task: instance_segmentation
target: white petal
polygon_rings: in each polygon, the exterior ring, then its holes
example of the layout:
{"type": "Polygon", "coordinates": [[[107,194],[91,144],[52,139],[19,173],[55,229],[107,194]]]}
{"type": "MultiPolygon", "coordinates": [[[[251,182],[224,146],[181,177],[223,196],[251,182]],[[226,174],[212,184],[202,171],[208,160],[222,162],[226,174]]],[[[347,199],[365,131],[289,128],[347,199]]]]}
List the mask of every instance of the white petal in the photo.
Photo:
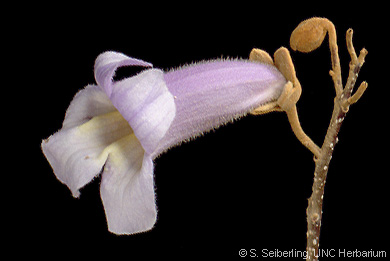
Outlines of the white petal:
{"type": "Polygon", "coordinates": [[[112,144],[106,149],[109,155],[103,171],[101,185],[101,196],[105,210],[109,229],[112,232],[118,234],[131,234],[150,230],[153,226],[156,220],[157,213],[155,203],[153,179],[153,163],[151,157],[145,153],[140,143],[134,135],[130,135],[112,144]]]}
{"type": "Polygon", "coordinates": [[[93,85],[88,85],[82,90],[81,90],[76,94],[68,108],[66,114],[63,124],[63,129],[71,128],[82,124],[93,118],[95,116],[111,112],[116,110],[112,103],[103,90],[99,86],[93,85]]]}
{"type": "Polygon", "coordinates": [[[112,143],[121,138],[132,133],[132,130],[126,120],[125,121],[118,111],[116,111],[95,117],[82,125],[66,129],[62,129],[42,142],[42,150],[52,167],[54,172],[58,179],[69,187],[74,197],[79,197],[79,189],[92,180],[95,176],[99,174],[103,166],[107,159],[107,153],[104,149],[112,143]]]}

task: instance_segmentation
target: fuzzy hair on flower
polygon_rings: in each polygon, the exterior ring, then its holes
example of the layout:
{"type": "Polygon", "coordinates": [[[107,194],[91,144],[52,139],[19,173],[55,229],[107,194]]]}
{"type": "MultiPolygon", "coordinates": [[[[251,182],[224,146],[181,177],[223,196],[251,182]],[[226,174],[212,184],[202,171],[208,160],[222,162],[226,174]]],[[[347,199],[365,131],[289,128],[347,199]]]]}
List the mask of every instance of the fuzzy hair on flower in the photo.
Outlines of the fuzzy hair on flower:
{"type": "Polygon", "coordinates": [[[150,63],[111,51],[100,54],[96,59],[94,71],[96,84],[88,85],[77,93],[69,105],[62,127],[59,131],[42,141],[41,147],[57,178],[68,187],[75,198],[80,196],[79,190],[97,176],[101,175],[100,193],[106,216],[109,231],[116,234],[134,234],[152,229],[156,221],[157,213],[155,200],[153,170],[153,159],[170,148],[245,115],[257,107],[277,100],[286,84],[286,79],[273,65],[245,60],[209,60],[166,72],[153,68],[150,63]],[[113,80],[117,68],[125,66],[141,66],[146,68],[140,74],[117,81],[113,80]]]}

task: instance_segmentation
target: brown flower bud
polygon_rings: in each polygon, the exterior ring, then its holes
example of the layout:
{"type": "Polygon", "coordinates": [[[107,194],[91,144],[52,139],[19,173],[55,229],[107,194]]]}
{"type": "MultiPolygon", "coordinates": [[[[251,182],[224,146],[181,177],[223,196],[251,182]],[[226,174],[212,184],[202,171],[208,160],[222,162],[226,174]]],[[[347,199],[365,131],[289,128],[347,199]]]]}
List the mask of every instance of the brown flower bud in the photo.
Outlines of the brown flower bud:
{"type": "Polygon", "coordinates": [[[298,50],[298,51],[307,53],[312,51],[318,48],[322,43],[326,35],[327,31],[326,25],[328,21],[328,19],[315,17],[305,20],[298,25],[292,33],[290,39],[290,45],[293,50],[298,50]]]}

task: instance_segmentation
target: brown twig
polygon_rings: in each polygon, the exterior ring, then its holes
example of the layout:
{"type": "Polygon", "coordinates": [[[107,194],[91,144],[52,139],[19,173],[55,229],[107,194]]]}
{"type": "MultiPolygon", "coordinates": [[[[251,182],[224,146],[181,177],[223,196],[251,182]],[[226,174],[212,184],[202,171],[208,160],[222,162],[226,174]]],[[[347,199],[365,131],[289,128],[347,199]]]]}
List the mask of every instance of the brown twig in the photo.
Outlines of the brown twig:
{"type": "Polygon", "coordinates": [[[338,133],[351,104],[355,103],[360,99],[367,87],[367,83],[363,82],[353,96],[352,92],[359,72],[364,62],[367,51],[363,48],[358,58],[352,43],[353,30],[349,29],[346,35],[347,47],[351,57],[350,67],[348,79],[344,89],[342,88],[340,64],[336,39],[336,31],[334,25],[328,20],[324,18],[312,18],[301,23],[294,31],[291,36],[290,42],[293,49],[297,49],[301,51],[308,52],[313,50],[319,46],[324,38],[324,32],[328,32],[329,36],[329,45],[331,53],[332,69],[330,73],[334,82],[334,86],[336,91],[336,97],[334,100],[334,107],[331,120],[322,146],[318,157],[315,157],[315,165],[314,180],[312,188],[312,194],[308,201],[307,216],[307,260],[318,260],[319,254],[320,233],[322,218],[322,210],[324,191],[329,165],[335,146],[338,141],[338,133]]]}

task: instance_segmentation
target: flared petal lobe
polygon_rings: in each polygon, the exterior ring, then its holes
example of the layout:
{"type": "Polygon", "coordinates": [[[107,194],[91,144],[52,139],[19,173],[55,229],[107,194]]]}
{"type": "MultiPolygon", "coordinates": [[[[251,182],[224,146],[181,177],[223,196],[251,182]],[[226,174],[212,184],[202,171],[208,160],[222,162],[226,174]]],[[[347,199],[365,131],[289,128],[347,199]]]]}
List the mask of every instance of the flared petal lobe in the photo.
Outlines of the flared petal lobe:
{"type": "Polygon", "coordinates": [[[90,85],[78,93],[70,104],[66,114],[62,129],[42,142],[41,146],[44,154],[51,165],[56,176],[60,181],[68,186],[74,197],[79,197],[79,189],[91,181],[95,176],[99,174],[107,158],[103,153],[104,149],[112,143],[133,132],[129,125],[112,105],[110,101],[103,91],[97,86],[90,85]],[[95,115],[98,111],[99,115],[95,115]]]}
{"type": "Polygon", "coordinates": [[[155,69],[149,69],[133,77],[128,78],[114,83],[112,79],[117,68],[123,66],[130,66],[134,65],[143,66],[148,66],[151,64],[113,52],[107,52],[100,55],[97,59],[95,65],[95,77],[97,82],[106,92],[113,104],[122,115],[129,123],[145,151],[150,154],[153,153],[173,121],[176,110],[173,96],[169,91],[165,83],[163,71],[155,69]]]}
{"type": "Polygon", "coordinates": [[[66,129],[84,124],[85,123],[94,117],[115,111],[116,109],[104,91],[99,86],[93,85],[88,85],[77,93],[71,102],[66,112],[66,113],[62,128],[66,129]]]}
{"type": "Polygon", "coordinates": [[[129,57],[123,54],[115,52],[109,51],[101,54],[96,58],[94,72],[96,81],[98,85],[103,87],[108,97],[111,97],[112,90],[113,88],[113,84],[112,79],[114,75],[117,68],[124,66],[135,66],[148,67],[152,67],[152,64],[144,61],[129,57]]]}
{"type": "Polygon", "coordinates": [[[105,210],[109,229],[112,232],[118,234],[131,234],[146,231],[152,228],[156,220],[157,215],[154,192],[153,173],[153,163],[151,157],[145,153],[140,143],[134,135],[129,135],[107,148],[109,155],[108,159],[104,167],[101,184],[101,196],[105,210]]]}

